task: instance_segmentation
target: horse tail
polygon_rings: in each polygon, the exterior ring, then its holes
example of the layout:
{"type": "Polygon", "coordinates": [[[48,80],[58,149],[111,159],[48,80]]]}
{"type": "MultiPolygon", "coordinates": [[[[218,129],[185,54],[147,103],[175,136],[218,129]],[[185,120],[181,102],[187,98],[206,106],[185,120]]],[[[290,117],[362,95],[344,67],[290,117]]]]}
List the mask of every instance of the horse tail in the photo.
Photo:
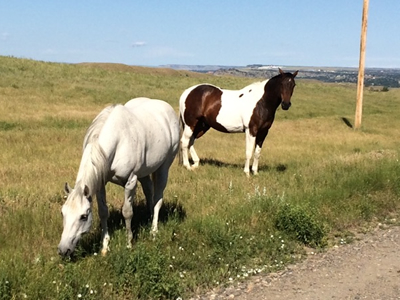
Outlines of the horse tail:
{"type": "MultiPolygon", "coordinates": [[[[183,159],[181,145],[181,141],[179,141],[178,152],[178,164],[181,165],[183,164],[183,159]]],[[[180,132],[179,137],[181,138],[183,133],[184,125],[183,118],[181,112],[179,114],[179,118],[180,132]]]]}

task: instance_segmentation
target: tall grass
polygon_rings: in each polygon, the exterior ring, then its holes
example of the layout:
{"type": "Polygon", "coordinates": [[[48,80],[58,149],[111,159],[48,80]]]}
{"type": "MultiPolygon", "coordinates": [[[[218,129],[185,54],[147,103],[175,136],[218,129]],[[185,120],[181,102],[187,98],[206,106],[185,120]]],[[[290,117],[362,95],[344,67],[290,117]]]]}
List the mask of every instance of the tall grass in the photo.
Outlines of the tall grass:
{"type": "Polygon", "coordinates": [[[228,88],[240,88],[250,83],[252,79],[221,77],[162,69],[142,68],[108,64],[88,65],[55,64],[0,56],[0,151],[0,299],[124,299],[128,298],[165,299],[185,298],[209,288],[243,280],[254,274],[273,271],[304,257],[303,246],[322,248],[352,237],[351,232],[365,230],[379,222],[397,222],[400,190],[399,142],[397,131],[400,121],[396,114],[400,107],[400,91],[395,89],[382,93],[365,91],[363,129],[355,132],[351,127],[354,112],[355,86],[298,80],[290,111],[278,111],[276,120],[265,143],[260,164],[260,174],[247,179],[243,172],[245,142],[243,134],[231,135],[210,131],[195,144],[202,161],[200,168],[191,173],[174,163],[171,169],[157,238],[152,240],[143,194],[139,189],[134,211],[135,244],[132,250],[127,249],[121,209],[123,189],[113,185],[106,186],[110,211],[111,249],[106,258],[98,256],[100,232],[98,218],[94,221],[92,230],[81,242],[74,257],[69,260],[59,259],[56,249],[62,230],[60,211],[63,200],[62,188],[65,181],[73,183],[80,162],[83,137],[87,127],[100,110],[110,103],[123,103],[136,96],[146,96],[166,100],[177,110],[180,93],[189,86],[201,82],[208,82],[228,88]]]}

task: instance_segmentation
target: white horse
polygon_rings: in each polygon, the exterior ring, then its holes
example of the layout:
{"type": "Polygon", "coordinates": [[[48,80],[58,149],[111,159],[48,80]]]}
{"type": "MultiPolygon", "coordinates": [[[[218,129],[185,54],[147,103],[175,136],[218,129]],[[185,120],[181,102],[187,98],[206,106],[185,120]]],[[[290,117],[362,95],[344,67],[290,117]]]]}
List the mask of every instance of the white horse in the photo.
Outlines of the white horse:
{"type": "Polygon", "coordinates": [[[89,231],[92,221],[92,196],[96,195],[102,231],[102,256],[107,253],[110,238],[107,227],[108,211],[106,200],[105,186],[108,181],[125,187],[125,199],[122,211],[125,220],[128,242],[128,247],[132,247],[133,235],[131,225],[133,214],[132,206],[138,181],[141,183],[150,212],[153,216],[152,223],[152,233],[157,232],[158,217],[163,199],[163,193],[167,183],[169,169],[175,157],[179,147],[179,121],[174,109],[164,101],[145,98],[136,98],[123,105],[115,105],[107,107],[95,118],[88,129],[84,139],[82,157],[74,188],[65,183],[65,190],[68,195],[65,203],[62,208],[63,222],[63,231],[58,248],[59,255],[70,255],[74,250],[82,234],[89,231]]]}
{"type": "Polygon", "coordinates": [[[180,119],[183,130],[181,141],[182,159],[183,166],[190,170],[199,166],[199,158],[193,146],[195,139],[199,138],[212,128],[225,133],[231,133],[246,132],[246,158],[244,171],[248,177],[250,173],[250,160],[254,152],[252,170],[255,175],[258,171],[258,163],[263,143],[274,120],[276,110],[280,104],[283,110],[288,110],[291,105],[291,98],[295,85],[295,78],[298,72],[286,73],[279,69],[280,74],[268,80],[254,83],[239,90],[225,90],[210,84],[202,84],[190,87],[181,94],[180,101],[180,119]],[[188,149],[193,160],[193,166],[189,164],[188,149]]]}

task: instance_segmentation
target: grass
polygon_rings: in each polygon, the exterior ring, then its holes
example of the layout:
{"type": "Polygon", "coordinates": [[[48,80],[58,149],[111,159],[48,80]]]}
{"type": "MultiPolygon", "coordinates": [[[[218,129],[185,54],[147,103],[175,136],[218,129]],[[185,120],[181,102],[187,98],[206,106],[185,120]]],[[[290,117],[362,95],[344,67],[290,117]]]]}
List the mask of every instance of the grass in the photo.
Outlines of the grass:
{"type": "Polygon", "coordinates": [[[392,89],[386,93],[365,91],[362,131],[350,128],[354,116],[356,87],[352,85],[328,84],[313,81],[297,80],[290,111],[278,110],[275,122],[265,142],[260,163],[260,175],[247,179],[243,172],[245,142],[242,134],[230,135],[211,131],[195,143],[202,165],[194,172],[186,171],[176,163],[172,164],[157,239],[152,239],[142,192],[138,190],[134,221],[135,243],[132,250],[126,249],[125,231],[121,214],[123,191],[119,186],[107,185],[107,193],[110,212],[111,250],[105,258],[98,256],[100,231],[98,219],[94,220],[92,231],[83,238],[72,260],[62,260],[55,251],[62,231],[60,211],[63,200],[63,187],[65,180],[73,185],[81,156],[81,146],[86,128],[102,108],[111,103],[123,103],[136,96],[145,96],[167,100],[177,111],[179,96],[184,89],[200,82],[208,82],[231,89],[243,87],[255,79],[219,77],[182,71],[133,67],[111,64],[90,64],[72,65],[41,62],[0,56],[0,106],[0,276],[0,299],[128,299],[168,299],[185,298],[213,287],[238,282],[258,273],[274,271],[305,257],[304,245],[321,249],[351,238],[354,231],[364,231],[380,222],[397,223],[400,189],[399,143],[397,130],[400,122],[396,114],[400,107],[400,90],[392,89]]]}

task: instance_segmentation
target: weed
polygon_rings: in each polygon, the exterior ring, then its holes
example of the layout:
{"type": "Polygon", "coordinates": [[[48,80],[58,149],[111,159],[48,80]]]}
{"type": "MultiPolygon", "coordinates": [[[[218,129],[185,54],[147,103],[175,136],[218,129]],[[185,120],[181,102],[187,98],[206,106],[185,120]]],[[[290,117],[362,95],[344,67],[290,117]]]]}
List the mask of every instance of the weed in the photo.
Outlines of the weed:
{"type": "Polygon", "coordinates": [[[1,278],[0,276],[0,300],[7,300],[12,299],[12,293],[11,284],[7,279],[7,278],[2,276],[1,278]]]}
{"type": "Polygon", "coordinates": [[[127,291],[136,298],[141,299],[174,299],[182,295],[182,289],[179,276],[170,266],[171,265],[170,258],[162,245],[153,245],[149,246],[144,243],[138,243],[132,252],[128,252],[124,251],[121,256],[114,256],[110,258],[117,280],[117,284],[119,289],[127,291]]]}
{"type": "Polygon", "coordinates": [[[314,214],[310,213],[310,208],[306,208],[296,205],[289,204],[285,204],[280,207],[276,217],[275,224],[277,229],[285,232],[290,235],[294,236],[297,240],[306,245],[314,247],[321,247],[325,245],[326,241],[326,230],[322,222],[318,221],[314,214]]]}
{"type": "Polygon", "coordinates": [[[22,129],[22,128],[21,124],[16,122],[12,122],[0,121],[0,131],[6,131],[16,129],[22,129]]]}

